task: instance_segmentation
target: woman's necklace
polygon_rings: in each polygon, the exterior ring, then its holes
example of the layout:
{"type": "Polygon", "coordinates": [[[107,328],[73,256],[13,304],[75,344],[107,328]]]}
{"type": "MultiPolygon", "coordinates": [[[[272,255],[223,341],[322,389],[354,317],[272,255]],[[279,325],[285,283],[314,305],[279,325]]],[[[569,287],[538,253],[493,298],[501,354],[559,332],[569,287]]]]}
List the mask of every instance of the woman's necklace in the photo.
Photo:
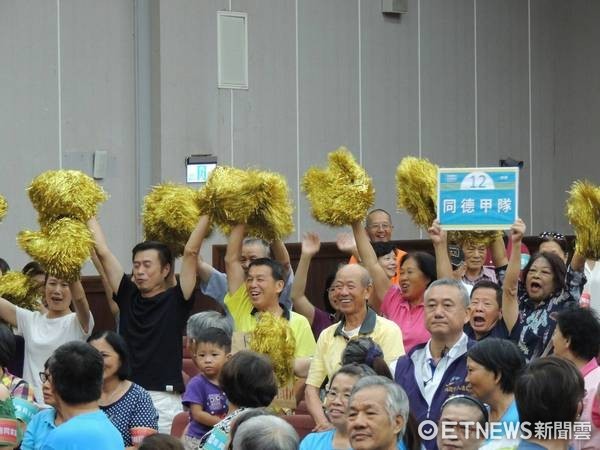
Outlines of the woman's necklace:
{"type": "Polygon", "coordinates": [[[108,406],[112,404],[117,400],[124,394],[125,388],[128,385],[127,380],[119,380],[119,381],[113,391],[106,397],[101,402],[102,406],[108,406]]]}

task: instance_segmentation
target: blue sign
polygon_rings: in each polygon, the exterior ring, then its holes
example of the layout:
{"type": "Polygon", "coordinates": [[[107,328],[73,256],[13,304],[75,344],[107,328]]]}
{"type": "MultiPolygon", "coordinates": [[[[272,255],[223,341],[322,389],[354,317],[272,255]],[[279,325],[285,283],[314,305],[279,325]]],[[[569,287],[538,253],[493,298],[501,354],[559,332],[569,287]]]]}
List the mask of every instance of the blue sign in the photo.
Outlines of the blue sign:
{"type": "Polygon", "coordinates": [[[438,172],[438,201],[437,206],[438,218],[443,229],[450,230],[489,230],[508,229],[515,221],[518,216],[518,175],[519,169],[515,167],[505,168],[440,168],[438,172]]]}

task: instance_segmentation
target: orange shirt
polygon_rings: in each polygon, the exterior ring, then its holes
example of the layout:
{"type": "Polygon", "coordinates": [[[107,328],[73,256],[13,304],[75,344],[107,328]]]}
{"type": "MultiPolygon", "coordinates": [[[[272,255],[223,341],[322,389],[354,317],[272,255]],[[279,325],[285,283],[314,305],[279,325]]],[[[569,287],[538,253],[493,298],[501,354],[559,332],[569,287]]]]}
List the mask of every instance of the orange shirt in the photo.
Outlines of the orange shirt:
{"type": "MultiPolygon", "coordinates": [[[[392,283],[395,284],[399,284],[400,264],[402,259],[407,252],[404,251],[396,247],[395,251],[397,267],[396,274],[391,279],[392,283]]],[[[348,262],[350,264],[354,264],[358,263],[358,262],[354,256],[351,256],[348,262]]]]}

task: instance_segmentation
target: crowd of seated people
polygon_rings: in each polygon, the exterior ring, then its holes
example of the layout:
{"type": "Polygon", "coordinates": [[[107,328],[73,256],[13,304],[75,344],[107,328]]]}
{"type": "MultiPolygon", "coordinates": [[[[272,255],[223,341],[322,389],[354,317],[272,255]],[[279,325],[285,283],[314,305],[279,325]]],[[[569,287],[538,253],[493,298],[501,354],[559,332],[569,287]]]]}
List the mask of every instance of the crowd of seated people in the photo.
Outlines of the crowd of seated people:
{"type": "Polygon", "coordinates": [[[294,274],[286,247],[280,240],[270,244],[246,235],[246,224],[234,225],[229,233],[223,274],[200,258],[201,246],[211,227],[208,215],[201,216],[184,249],[178,277],[174,276],[174,259],[168,245],[148,240],[133,247],[131,273],[114,256],[96,218],[88,222],[95,241],[94,257],[118,331],[97,330],[80,280],[67,281],[44,275],[35,263],[25,273],[40,278],[40,305],[37,311],[25,310],[0,297],[0,354],[0,417],[4,400],[10,398],[15,440],[2,445],[25,449],[250,449],[389,449],[520,448],[525,449],[600,448],[600,369],[596,360],[600,351],[600,322],[593,308],[579,306],[580,294],[592,288],[584,273],[591,274],[595,263],[571,252],[563,235],[544,232],[539,238],[540,248],[522,268],[521,249],[527,226],[518,219],[508,232],[509,254],[501,237],[488,246],[475,242],[462,243],[464,263],[459,270],[452,266],[447,233],[435,221],[428,232],[435,253],[402,251],[390,244],[393,228],[390,214],[378,208],[337,238],[338,249],[353,256],[326,280],[318,303],[306,291],[311,262],[320,249],[320,237],[308,232],[302,239],[300,260],[294,274]],[[279,381],[277,360],[250,350],[253,333],[265,313],[280,318],[288,329],[293,351],[288,362],[294,370],[296,413],[310,420],[311,430],[295,428],[294,409],[272,408],[286,391],[279,381]],[[196,285],[222,305],[225,313],[206,311],[190,316],[196,285]],[[16,335],[24,339],[23,373],[12,373],[16,335]],[[187,326],[188,356],[195,368],[193,374],[184,378],[182,330],[187,326]],[[534,423],[564,423],[571,433],[559,433],[555,426],[543,436],[534,423]],[[184,420],[183,430],[168,437],[176,420],[184,420]],[[492,255],[493,267],[485,266],[486,252],[492,255]],[[511,435],[512,426],[524,433],[511,435]]]}

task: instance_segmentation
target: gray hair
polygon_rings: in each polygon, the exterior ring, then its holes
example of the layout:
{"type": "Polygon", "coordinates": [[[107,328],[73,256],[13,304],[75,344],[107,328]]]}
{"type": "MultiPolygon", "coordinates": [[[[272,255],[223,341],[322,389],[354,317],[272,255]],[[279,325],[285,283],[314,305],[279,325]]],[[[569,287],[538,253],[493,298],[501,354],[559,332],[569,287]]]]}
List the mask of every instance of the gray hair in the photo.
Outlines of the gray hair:
{"type": "Polygon", "coordinates": [[[264,248],[266,258],[270,258],[271,254],[270,249],[270,245],[264,240],[259,238],[253,237],[248,237],[243,240],[243,246],[250,245],[258,245],[264,248]]]}
{"type": "Polygon", "coordinates": [[[385,408],[389,416],[391,422],[395,421],[396,417],[400,415],[404,421],[404,425],[402,431],[398,436],[398,440],[402,439],[405,432],[408,420],[409,410],[409,400],[407,395],[402,387],[386,377],[377,375],[372,375],[359,379],[352,389],[349,406],[353,400],[356,393],[364,389],[372,387],[380,387],[384,389],[386,393],[386,397],[385,408]]]}
{"type": "Polygon", "coordinates": [[[459,291],[459,295],[462,299],[465,309],[469,306],[470,302],[470,298],[469,294],[462,281],[451,278],[443,278],[435,281],[430,284],[424,293],[424,298],[426,299],[430,293],[431,289],[437,286],[450,286],[455,287],[459,291]]]}
{"type": "Polygon", "coordinates": [[[188,337],[195,340],[202,329],[211,328],[217,328],[222,330],[230,337],[232,336],[234,327],[231,317],[226,316],[216,311],[211,310],[197,313],[189,317],[187,322],[186,333],[188,337]]]}
{"type": "Polygon", "coordinates": [[[276,416],[268,415],[259,415],[251,418],[245,421],[237,428],[235,436],[233,437],[232,446],[232,450],[297,450],[299,443],[299,436],[291,425],[281,418],[276,416]]]}

